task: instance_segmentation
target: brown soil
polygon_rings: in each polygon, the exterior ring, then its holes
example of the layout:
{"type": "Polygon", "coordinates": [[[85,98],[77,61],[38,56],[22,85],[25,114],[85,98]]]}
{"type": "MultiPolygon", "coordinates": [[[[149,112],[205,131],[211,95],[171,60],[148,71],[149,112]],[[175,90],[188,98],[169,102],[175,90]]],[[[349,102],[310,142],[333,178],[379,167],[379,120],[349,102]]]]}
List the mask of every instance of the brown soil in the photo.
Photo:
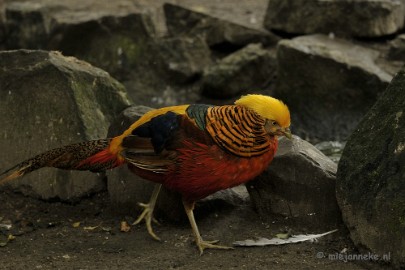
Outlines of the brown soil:
{"type": "MultiPolygon", "coordinates": [[[[239,247],[232,250],[206,250],[201,257],[194,245],[190,227],[187,223],[175,224],[160,219],[162,225],[154,225],[155,231],[163,240],[159,242],[152,239],[147,233],[144,225],[132,226],[129,232],[120,232],[120,222],[124,220],[132,222],[135,217],[124,217],[114,214],[109,207],[108,195],[104,193],[97,194],[74,205],[60,202],[45,202],[7,191],[0,192],[0,224],[12,224],[11,230],[0,229],[0,243],[4,243],[10,233],[17,237],[0,248],[0,269],[175,269],[359,269],[382,268],[380,264],[365,262],[346,262],[328,259],[327,255],[336,253],[347,247],[350,254],[356,252],[342,229],[337,233],[325,237],[314,243],[304,243],[279,246],[253,247],[239,247]],[[327,258],[317,258],[318,252],[323,252],[327,258]],[[74,223],[80,221],[80,227],[73,227],[74,223]]],[[[299,226],[291,226],[288,220],[278,219],[268,223],[262,221],[248,205],[231,209],[227,207],[217,210],[211,209],[208,214],[197,215],[197,222],[205,239],[221,239],[222,244],[231,245],[233,241],[259,237],[271,237],[289,227],[295,234],[304,232],[299,226]]]]}

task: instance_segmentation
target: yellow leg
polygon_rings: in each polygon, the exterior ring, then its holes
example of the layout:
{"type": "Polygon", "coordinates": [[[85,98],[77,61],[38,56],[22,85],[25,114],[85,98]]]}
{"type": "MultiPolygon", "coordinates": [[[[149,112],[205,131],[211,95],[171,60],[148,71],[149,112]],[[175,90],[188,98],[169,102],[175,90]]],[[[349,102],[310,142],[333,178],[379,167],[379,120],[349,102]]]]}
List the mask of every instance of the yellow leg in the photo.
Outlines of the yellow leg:
{"type": "Polygon", "coordinates": [[[201,256],[203,253],[204,249],[208,248],[217,249],[234,249],[231,247],[226,246],[214,245],[220,240],[208,241],[204,241],[201,236],[198,229],[194,216],[193,211],[195,203],[193,201],[192,203],[188,202],[183,199],[183,204],[191,226],[195,238],[196,244],[199,249],[201,256]]]}
{"type": "Polygon", "coordinates": [[[154,188],[152,195],[149,201],[150,202],[146,204],[142,203],[137,204],[145,209],[143,211],[132,225],[136,225],[140,223],[143,220],[145,220],[146,226],[149,233],[154,239],[160,241],[160,238],[153,232],[152,225],[152,221],[156,223],[158,223],[156,219],[153,217],[153,213],[159,193],[161,189],[162,184],[156,184],[154,188]]]}

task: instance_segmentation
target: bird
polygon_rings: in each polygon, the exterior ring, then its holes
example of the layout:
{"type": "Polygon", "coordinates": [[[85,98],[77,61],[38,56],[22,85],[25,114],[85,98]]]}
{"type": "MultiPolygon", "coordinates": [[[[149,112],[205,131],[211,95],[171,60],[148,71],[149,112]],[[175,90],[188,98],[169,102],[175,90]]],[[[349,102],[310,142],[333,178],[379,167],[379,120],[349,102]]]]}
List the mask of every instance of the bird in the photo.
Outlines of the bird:
{"type": "Polygon", "coordinates": [[[45,167],[52,167],[73,170],[88,170],[94,172],[100,172],[124,165],[133,173],[156,184],[148,203],[139,203],[143,210],[133,224],[137,224],[144,220],[148,232],[153,239],[161,240],[153,231],[152,224],[155,219],[153,214],[157,199],[162,186],[179,193],[200,254],[206,249],[231,249],[232,247],[217,244],[219,240],[207,241],[202,238],[196,223],[193,210],[197,201],[213,193],[245,183],[253,179],[264,171],[272,161],[278,146],[278,137],[283,136],[291,139],[290,120],[290,113],[286,104],[274,97],[258,94],[248,94],[237,99],[234,104],[218,106],[203,104],[194,104],[171,106],[152,110],[146,113],[133,123],[122,134],[112,138],[94,140],[73,144],[50,150],[22,162],[0,174],[0,184],[6,183],[33,171],[45,167]]]}

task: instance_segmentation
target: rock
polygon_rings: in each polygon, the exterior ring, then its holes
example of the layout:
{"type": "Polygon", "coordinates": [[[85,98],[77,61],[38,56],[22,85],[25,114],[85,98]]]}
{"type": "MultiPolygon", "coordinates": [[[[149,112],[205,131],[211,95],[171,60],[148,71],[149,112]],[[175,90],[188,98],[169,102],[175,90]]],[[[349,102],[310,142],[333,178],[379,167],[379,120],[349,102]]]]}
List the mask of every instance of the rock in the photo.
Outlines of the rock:
{"type": "Polygon", "coordinates": [[[300,219],[303,226],[312,228],[323,229],[335,229],[341,222],[341,218],[339,208],[335,196],[335,174],[338,166],[318,150],[312,145],[296,136],[291,140],[284,138],[279,139],[279,148],[274,159],[267,170],[262,174],[252,181],[246,184],[252,201],[254,206],[262,217],[266,218],[273,214],[280,214],[286,217],[300,219]]]}
{"type": "Polygon", "coordinates": [[[401,70],[394,78],[389,86],[369,112],[364,117],[348,140],[339,163],[337,175],[337,199],[342,212],[343,219],[349,230],[351,238],[358,248],[368,250],[373,254],[383,255],[390,254],[390,261],[396,269],[405,268],[405,244],[404,240],[405,230],[405,144],[405,71],[401,70]]]}
{"type": "Polygon", "coordinates": [[[233,53],[219,61],[216,65],[212,65],[204,70],[201,88],[204,95],[214,98],[228,98],[238,96],[242,91],[251,92],[264,87],[270,83],[270,81],[274,79],[277,67],[276,66],[276,59],[273,52],[262,48],[261,44],[251,44],[238,51],[233,53]]]}
{"type": "Polygon", "coordinates": [[[390,60],[399,61],[405,61],[405,34],[400,34],[402,35],[398,35],[395,39],[390,42],[390,47],[388,53],[388,57],[390,60]]]}
{"type": "Polygon", "coordinates": [[[403,1],[393,0],[379,0],[375,1],[369,0],[361,0],[357,1],[345,0],[333,0],[329,1],[317,0],[313,1],[297,0],[270,0],[264,22],[265,28],[271,30],[277,30],[293,34],[334,33],[340,36],[367,37],[378,37],[395,33],[403,27],[405,14],[403,1]]]}
{"type": "Polygon", "coordinates": [[[66,54],[78,57],[106,70],[114,76],[121,79],[127,78],[131,70],[142,64],[149,59],[143,55],[147,54],[153,34],[153,25],[148,16],[140,13],[130,13],[126,12],[111,14],[96,13],[90,14],[87,12],[68,11],[60,13],[54,15],[52,35],[49,41],[49,49],[60,50],[66,54]]]}
{"type": "Polygon", "coordinates": [[[5,10],[5,22],[4,20],[7,35],[6,44],[6,49],[19,49],[23,48],[28,49],[46,49],[47,31],[47,25],[44,24],[46,20],[40,10],[42,4],[30,2],[16,2],[14,3],[7,3],[5,10]]]}
{"type": "Polygon", "coordinates": [[[4,23],[4,1],[2,0],[0,0],[0,50],[4,50],[4,48],[6,40],[6,35],[4,23]]]}
{"type": "Polygon", "coordinates": [[[163,7],[165,12],[166,22],[169,34],[173,36],[178,36],[183,35],[192,36],[201,35],[210,47],[218,50],[233,51],[243,47],[251,43],[260,43],[266,46],[270,46],[274,45],[278,42],[279,38],[273,34],[264,30],[256,29],[240,25],[201,13],[176,5],[166,3],[163,7]]]}
{"type": "Polygon", "coordinates": [[[74,56],[87,61],[96,66],[102,68],[121,79],[128,75],[129,70],[143,61],[145,52],[149,46],[150,40],[154,34],[154,26],[148,16],[136,11],[132,5],[128,3],[117,4],[106,7],[92,7],[90,13],[87,6],[81,7],[69,6],[68,3],[58,4],[40,1],[38,3],[28,2],[20,2],[8,3],[6,7],[7,49],[14,49],[22,48],[56,50],[61,51],[66,55],[74,56]]]}
{"type": "Polygon", "coordinates": [[[277,50],[278,68],[278,82],[274,94],[285,102],[292,112],[293,132],[304,138],[315,141],[344,141],[351,133],[359,121],[374,103],[381,92],[386,88],[392,77],[377,64],[379,55],[379,51],[354,44],[348,41],[321,35],[300,36],[291,40],[284,40],[280,42],[277,50]]]}
{"type": "Polygon", "coordinates": [[[250,201],[249,194],[245,186],[244,185],[240,185],[235,187],[219,191],[201,200],[200,202],[211,204],[216,204],[220,203],[225,204],[232,206],[237,207],[244,204],[248,204],[250,201]]]}
{"type": "Polygon", "coordinates": [[[107,137],[112,138],[120,135],[127,129],[136,121],[143,115],[149,111],[153,110],[154,109],[146,106],[138,105],[132,105],[121,112],[114,120],[110,125],[108,129],[107,137]]]}
{"type": "Polygon", "coordinates": [[[157,58],[161,58],[163,68],[162,73],[166,74],[169,80],[173,82],[182,84],[190,82],[201,76],[204,68],[212,64],[210,49],[201,37],[192,38],[186,37],[174,37],[172,38],[167,38],[157,39],[157,48],[155,56],[157,58]]]}
{"type": "MultiPolygon", "coordinates": [[[[1,166],[2,171],[24,160],[47,150],[82,141],[105,137],[107,132],[108,124],[122,109],[129,105],[125,89],[121,84],[112,78],[104,71],[71,57],[65,57],[57,52],[20,50],[0,52],[0,114],[0,123],[2,127],[0,145],[2,150],[0,154],[1,166]]],[[[73,200],[104,188],[103,176],[88,172],[66,171],[49,168],[45,168],[34,172],[10,184],[12,189],[44,199],[58,198],[62,200],[73,200]]]]}
{"type": "Polygon", "coordinates": [[[342,153],[345,146],[345,142],[331,141],[325,141],[316,144],[315,147],[323,153],[329,158],[336,163],[338,163],[340,159],[342,153]]]}

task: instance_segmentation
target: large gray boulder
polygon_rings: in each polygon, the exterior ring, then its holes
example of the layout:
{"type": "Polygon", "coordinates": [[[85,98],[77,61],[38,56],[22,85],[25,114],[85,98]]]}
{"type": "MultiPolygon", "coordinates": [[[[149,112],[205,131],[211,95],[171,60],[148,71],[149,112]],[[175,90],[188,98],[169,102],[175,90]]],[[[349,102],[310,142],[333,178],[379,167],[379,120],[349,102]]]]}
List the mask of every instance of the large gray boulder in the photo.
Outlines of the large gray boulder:
{"type": "Polygon", "coordinates": [[[215,64],[207,67],[204,71],[201,86],[202,92],[205,96],[215,98],[229,98],[237,96],[244,92],[253,92],[264,88],[274,79],[277,68],[277,62],[274,52],[263,48],[261,44],[251,44],[235,52],[222,59],[215,64]]]}
{"type": "Polygon", "coordinates": [[[135,6],[123,1],[119,1],[114,4],[102,5],[89,1],[76,5],[68,2],[64,3],[56,3],[48,1],[39,1],[37,2],[13,2],[7,3],[5,13],[5,26],[7,30],[6,45],[8,49],[36,49],[57,50],[69,55],[82,59],[98,67],[102,68],[121,79],[127,77],[130,70],[144,62],[148,61],[145,52],[149,48],[150,40],[154,35],[154,26],[149,16],[137,10],[135,6]],[[93,6],[90,12],[87,5],[93,6]]]}
{"type": "Polygon", "coordinates": [[[160,38],[156,39],[156,52],[154,55],[156,61],[161,61],[161,73],[166,75],[167,80],[175,83],[184,84],[192,82],[198,79],[202,74],[204,69],[213,63],[211,56],[211,52],[205,41],[200,37],[193,38],[187,37],[171,37],[169,38],[160,38]]]}
{"type": "Polygon", "coordinates": [[[363,116],[374,103],[381,92],[386,88],[392,77],[385,68],[379,66],[379,51],[355,44],[346,40],[333,38],[323,35],[312,35],[299,37],[289,40],[283,40],[279,43],[277,51],[278,69],[278,82],[274,94],[288,104],[292,112],[293,131],[303,138],[322,141],[329,140],[343,141],[348,137],[363,116]]]}
{"type": "MultiPolygon", "coordinates": [[[[1,172],[22,161],[47,150],[82,141],[106,137],[109,122],[130,103],[127,97],[124,87],[105,72],[73,57],[65,57],[57,52],[19,50],[0,52],[0,123],[2,127],[0,147],[1,172]]],[[[66,171],[50,168],[46,168],[34,172],[10,184],[13,189],[44,199],[58,198],[64,200],[72,200],[103,188],[104,184],[102,176],[88,172],[66,171]]]]}
{"type": "Polygon", "coordinates": [[[310,1],[302,0],[270,0],[264,22],[266,29],[273,29],[295,34],[330,33],[334,33],[340,36],[369,37],[377,37],[395,33],[403,27],[405,15],[403,1],[397,0],[359,0],[355,1],[347,0],[314,0],[310,1]]]}
{"type": "Polygon", "coordinates": [[[379,255],[390,254],[392,264],[398,268],[405,268],[405,164],[405,71],[401,70],[395,77],[390,85],[360,123],[349,139],[344,150],[338,167],[337,178],[337,199],[342,212],[343,219],[349,229],[352,240],[358,247],[379,255]]]}
{"type": "Polygon", "coordinates": [[[250,43],[260,43],[269,46],[274,45],[278,42],[279,38],[273,34],[264,30],[251,28],[205,14],[198,12],[176,5],[166,3],[163,7],[165,12],[167,29],[170,35],[175,36],[185,35],[188,36],[202,36],[210,47],[218,49],[233,48],[240,48],[250,43]]]}
{"type": "Polygon", "coordinates": [[[312,145],[296,136],[294,136],[292,141],[285,138],[279,139],[279,147],[273,161],[265,172],[252,181],[246,184],[253,204],[256,209],[261,216],[267,219],[273,215],[278,214],[288,218],[301,220],[302,226],[307,228],[324,229],[335,229],[341,222],[341,217],[340,212],[335,195],[335,177],[337,165],[312,145]]]}

